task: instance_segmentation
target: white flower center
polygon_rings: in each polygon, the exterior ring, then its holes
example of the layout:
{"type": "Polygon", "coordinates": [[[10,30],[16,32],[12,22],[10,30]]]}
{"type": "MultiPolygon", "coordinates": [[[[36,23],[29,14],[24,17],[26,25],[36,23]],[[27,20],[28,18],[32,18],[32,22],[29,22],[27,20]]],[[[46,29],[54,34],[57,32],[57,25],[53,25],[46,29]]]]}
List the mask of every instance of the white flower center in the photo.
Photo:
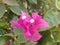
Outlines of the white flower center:
{"type": "Polygon", "coordinates": [[[7,10],[4,11],[7,12],[7,10]]]}
{"type": "Polygon", "coordinates": [[[26,20],[26,16],[22,16],[23,21],[25,18],[26,20]]]}
{"type": "Polygon", "coordinates": [[[34,19],[32,19],[31,18],[30,23],[34,23],[34,19]]]}

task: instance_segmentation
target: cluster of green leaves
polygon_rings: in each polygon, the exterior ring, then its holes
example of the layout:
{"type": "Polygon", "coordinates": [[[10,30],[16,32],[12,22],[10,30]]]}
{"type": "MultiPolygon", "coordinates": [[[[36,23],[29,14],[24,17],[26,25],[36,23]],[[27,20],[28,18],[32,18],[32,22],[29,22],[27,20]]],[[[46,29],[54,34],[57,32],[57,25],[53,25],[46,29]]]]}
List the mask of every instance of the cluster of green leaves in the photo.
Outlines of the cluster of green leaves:
{"type": "Polygon", "coordinates": [[[60,45],[60,0],[0,0],[0,45],[60,45]],[[44,37],[40,38],[42,39],[37,42],[31,42],[27,40],[23,34],[23,33],[22,29],[18,29],[16,28],[12,30],[11,26],[11,22],[12,20],[16,20],[16,22],[21,13],[21,9],[22,10],[29,13],[30,14],[33,12],[37,12],[41,15],[42,15],[45,20],[47,21],[50,26],[50,28],[41,28],[39,31],[42,35],[44,37]],[[5,42],[9,42],[9,44],[7,43],[5,42]]]}

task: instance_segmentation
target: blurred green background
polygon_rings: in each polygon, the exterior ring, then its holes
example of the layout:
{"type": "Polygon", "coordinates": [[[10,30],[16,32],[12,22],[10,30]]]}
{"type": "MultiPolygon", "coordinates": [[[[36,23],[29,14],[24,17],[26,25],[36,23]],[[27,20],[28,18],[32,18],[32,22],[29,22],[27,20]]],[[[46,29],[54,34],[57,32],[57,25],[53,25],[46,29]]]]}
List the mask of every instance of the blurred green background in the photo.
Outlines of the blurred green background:
{"type": "Polygon", "coordinates": [[[60,0],[0,0],[0,45],[60,45],[60,0]],[[16,20],[16,22],[21,13],[21,9],[22,10],[30,14],[33,12],[37,12],[41,15],[42,15],[45,20],[49,23],[50,27],[51,28],[43,28],[39,29],[39,32],[42,34],[43,38],[42,36],[41,40],[37,41],[38,42],[33,42],[29,41],[24,37],[22,33],[24,33],[20,30],[22,29],[16,29],[18,28],[12,29],[11,26],[11,22],[12,20],[16,20]]]}

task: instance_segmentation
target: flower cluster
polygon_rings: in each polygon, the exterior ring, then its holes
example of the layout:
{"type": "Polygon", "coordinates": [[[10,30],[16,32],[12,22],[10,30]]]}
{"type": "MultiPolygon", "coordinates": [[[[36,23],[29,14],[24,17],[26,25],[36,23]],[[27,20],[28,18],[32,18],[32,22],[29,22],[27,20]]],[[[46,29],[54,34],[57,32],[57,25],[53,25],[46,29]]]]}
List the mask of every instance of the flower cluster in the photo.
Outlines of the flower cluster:
{"type": "Polygon", "coordinates": [[[24,32],[23,33],[26,38],[31,41],[39,41],[37,40],[41,39],[42,35],[38,32],[38,29],[42,27],[49,27],[48,23],[42,18],[43,17],[37,14],[39,13],[32,13],[31,17],[28,13],[26,13],[23,11],[21,11],[21,15],[17,22],[15,21],[12,22],[12,27],[15,28],[15,27],[22,28],[24,32]]]}

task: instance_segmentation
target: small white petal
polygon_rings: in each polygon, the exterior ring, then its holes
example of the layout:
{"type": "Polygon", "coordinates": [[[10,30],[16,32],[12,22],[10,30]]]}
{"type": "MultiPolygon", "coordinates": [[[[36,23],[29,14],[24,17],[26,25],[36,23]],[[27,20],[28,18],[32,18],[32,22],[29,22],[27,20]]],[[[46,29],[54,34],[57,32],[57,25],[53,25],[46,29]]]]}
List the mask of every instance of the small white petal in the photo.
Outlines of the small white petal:
{"type": "Polygon", "coordinates": [[[23,21],[25,18],[26,20],[26,16],[22,16],[23,21]]]}
{"type": "Polygon", "coordinates": [[[7,10],[4,11],[7,12],[7,10]]]}
{"type": "Polygon", "coordinates": [[[30,23],[34,23],[34,19],[32,19],[31,18],[30,23]]]}

